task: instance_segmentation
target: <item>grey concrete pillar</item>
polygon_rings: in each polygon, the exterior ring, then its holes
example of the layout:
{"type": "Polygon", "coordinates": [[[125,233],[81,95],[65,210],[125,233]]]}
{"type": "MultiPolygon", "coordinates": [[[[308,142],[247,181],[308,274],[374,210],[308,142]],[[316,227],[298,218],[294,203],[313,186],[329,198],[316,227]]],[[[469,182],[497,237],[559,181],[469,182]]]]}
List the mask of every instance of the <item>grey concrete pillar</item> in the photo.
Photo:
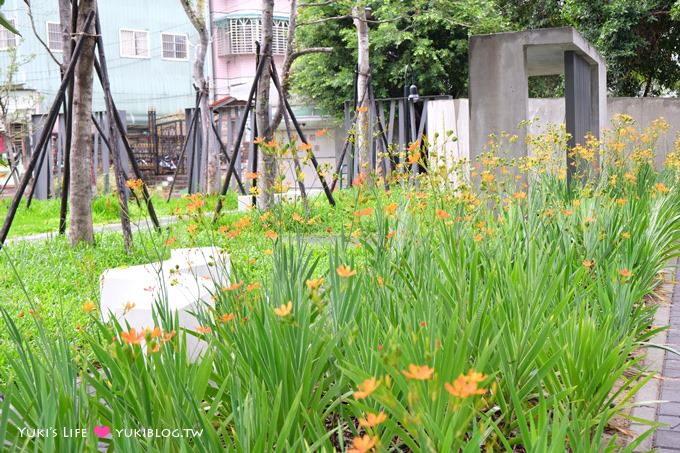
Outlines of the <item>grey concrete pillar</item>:
{"type": "Polygon", "coordinates": [[[479,155],[484,152],[490,134],[499,134],[503,131],[520,136],[518,141],[509,147],[509,157],[521,157],[526,155],[526,147],[524,143],[525,131],[518,129],[518,124],[527,118],[528,108],[528,75],[525,51],[521,34],[504,33],[500,39],[497,35],[473,36],[470,41],[469,60],[469,91],[470,113],[470,157],[474,163],[479,155]]]}
{"type": "MultiPolygon", "coordinates": [[[[36,180],[36,186],[34,194],[35,199],[43,200],[48,199],[50,188],[51,166],[51,139],[46,142],[46,155],[41,169],[39,173],[33,175],[36,180]]],[[[42,130],[46,126],[45,122],[48,115],[38,114],[31,117],[32,123],[32,132],[31,149],[33,153],[40,153],[43,151],[35,149],[35,145],[42,130]]]]}

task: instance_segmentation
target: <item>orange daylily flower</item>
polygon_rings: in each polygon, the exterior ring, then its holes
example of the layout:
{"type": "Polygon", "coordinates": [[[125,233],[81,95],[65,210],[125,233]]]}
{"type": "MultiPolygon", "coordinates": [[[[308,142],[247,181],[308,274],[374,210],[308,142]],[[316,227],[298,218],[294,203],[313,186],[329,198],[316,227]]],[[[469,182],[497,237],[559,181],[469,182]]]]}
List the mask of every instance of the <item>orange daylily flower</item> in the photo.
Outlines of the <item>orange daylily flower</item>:
{"type": "Polygon", "coordinates": [[[121,332],[121,336],[124,342],[131,345],[137,344],[141,343],[145,336],[142,332],[137,332],[135,328],[131,328],[128,332],[121,332]]]}
{"type": "Polygon", "coordinates": [[[589,268],[593,266],[594,265],[594,261],[590,260],[584,260],[582,264],[584,265],[582,266],[589,268]]]}
{"type": "Polygon", "coordinates": [[[262,175],[261,174],[260,172],[246,172],[245,175],[244,175],[247,180],[253,180],[258,178],[262,175]]]}
{"type": "Polygon", "coordinates": [[[666,184],[660,182],[655,185],[655,190],[658,192],[662,193],[666,193],[670,190],[666,184]]]}
{"type": "Polygon", "coordinates": [[[233,291],[239,289],[243,284],[242,280],[241,282],[235,282],[231,283],[228,287],[224,287],[223,286],[222,291],[233,291]]]}
{"type": "Polygon", "coordinates": [[[393,214],[395,213],[398,206],[397,203],[393,203],[395,202],[388,204],[384,209],[387,214],[393,214]]]}
{"type": "Polygon", "coordinates": [[[322,285],[324,283],[324,279],[325,278],[321,277],[320,278],[312,279],[307,280],[306,283],[307,286],[310,290],[315,291],[319,289],[322,285]]]}
{"type": "Polygon", "coordinates": [[[415,151],[420,148],[420,142],[421,141],[417,140],[414,142],[410,143],[408,147],[407,146],[407,151],[411,153],[415,151]]]}
{"type": "Polygon", "coordinates": [[[372,377],[365,380],[358,385],[358,390],[353,393],[353,397],[358,400],[364,399],[371,395],[381,384],[381,380],[372,377]]]}
{"type": "Polygon", "coordinates": [[[397,233],[393,230],[390,230],[386,236],[387,241],[388,240],[392,238],[397,233]]]}
{"type": "Polygon", "coordinates": [[[429,367],[426,365],[418,366],[414,364],[409,364],[409,370],[402,370],[402,372],[408,379],[419,380],[429,380],[432,376],[434,369],[429,367]]]}
{"type": "Polygon", "coordinates": [[[198,333],[202,334],[206,334],[212,332],[212,330],[210,327],[206,326],[199,326],[194,330],[198,333]]]}
{"type": "Polygon", "coordinates": [[[621,236],[625,239],[631,238],[631,234],[627,232],[623,232],[621,236]]]}
{"type": "Polygon", "coordinates": [[[344,265],[340,265],[336,270],[337,274],[342,278],[348,278],[352,276],[356,275],[356,271],[351,269],[350,266],[344,265]]]}
{"type": "Polygon", "coordinates": [[[526,192],[520,191],[518,192],[516,192],[511,196],[515,199],[525,199],[526,197],[526,192]]]}
{"type": "Polygon", "coordinates": [[[368,177],[365,173],[361,173],[355,177],[355,179],[352,184],[352,186],[356,187],[363,186],[366,182],[368,177]]]}
{"type": "Polygon", "coordinates": [[[323,137],[328,131],[327,127],[319,130],[318,129],[315,133],[316,137],[323,137]]]}
{"type": "Polygon", "coordinates": [[[156,326],[151,332],[150,330],[150,336],[152,339],[155,338],[161,337],[163,334],[162,330],[160,327],[156,326]]]}
{"type": "Polygon", "coordinates": [[[144,183],[142,179],[131,179],[126,181],[126,186],[131,190],[135,190],[140,189],[143,187],[144,183]]]}
{"type": "Polygon", "coordinates": [[[291,313],[292,309],[292,302],[289,301],[288,304],[283,304],[278,307],[274,309],[274,313],[278,316],[281,317],[285,317],[289,315],[291,313]]]}
{"type": "Polygon", "coordinates": [[[626,267],[618,273],[622,276],[620,277],[627,278],[632,276],[632,275],[631,271],[627,268],[626,267]]]}
{"type": "Polygon", "coordinates": [[[478,384],[484,380],[486,376],[471,369],[467,376],[462,374],[451,384],[446,382],[444,386],[447,392],[456,397],[463,398],[473,395],[480,395],[486,393],[487,389],[478,388],[478,384]]]}
{"type": "Polygon", "coordinates": [[[304,218],[299,214],[297,213],[293,213],[292,216],[292,220],[298,222],[298,223],[302,223],[304,222],[304,218]]]}
{"type": "Polygon", "coordinates": [[[365,419],[359,419],[359,425],[362,427],[373,427],[385,421],[387,417],[385,413],[381,411],[380,413],[376,414],[368,412],[365,419]]]}
{"type": "Polygon", "coordinates": [[[269,230],[264,233],[265,237],[266,237],[274,241],[278,238],[278,234],[274,231],[273,230],[269,230]]]}
{"type": "Polygon", "coordinates": [[[266,255],[271,255],[273,254],[273,250],[269,249],[266,249],[262,252],[266,255]]]}
{"type": "Polygon", "coordinates": [[[253,282],[246,287],[247,292],[251,292],[262,287],[261,283],[257,282],[253,282]]]}
{"type": "Polygon", "coordinates": [[[307,151],[312,150],[313,146],[311,144],[307,143],[303,143],[299,145],[298,148],[301,151],[307,151]]]}
{"type": "Polygon", "coordinates": [[[176,334],[176,331],[174,330],[170,332],[165,334],[162,340],[164,343],[171,340],[176,334]]]}
{"type": "Polygon", "coordinates": [[[368,111],[368,107],[364,106],[361,106],[357,107],[357,112],[362,113],[364,113],[368,111]]]}
{"type": "Polygon", "coordinates": [[[421,158],[421,153],[419,152],[415,152],[417,153],[410,154],[407,160],[409,164],[416,164],[421,158]]]}
{"type": "Polygon", "coordinates": [[[451,215],[445,211],[441,209],[437,209],[436,212],[437,217],[438,217],[441,219],[447,219],[451,217],[451,215]]]}
{"type": "Polygon", "coordinates": [[[220,321],[224,323],[232,320],[235,319],[235,315],[232,313],[225,313],[227,314],[223,314],[220,318],[220,321]]]}
{"type": "Polygon", "coordinates": [[[476,234],[473,239],[475,242],[479,242],[483,240],[484,238],[484,236],[480,234],[476,234]]]}
{"type": "Polygon", "coordinates": [[[257,145],[260,145],[264,143],[265,141],[264,137],[258,137],[254,139],[253,143],[257,145]]]}
{"type": "Polygon", "coordinates": [[[374,210],[373,208],[369,207],[366,208],[355,212],[354,215],[358,217],[369,216],[373,214],[374,210]]]}
{"type": "Polygon", "coordinates": [[[495,176],[491,173],[487,171],[481,174],[481,178],[483,182],[488,183],[493,182],[493,181],[495,178],[495,176]]]}
{"type": "Polygon", "coordinates": [[[91,301],[86,301],[82,306],[83,311],[88,312],[90,312],[96,309],[96,305],[91,301]]]}
{"type": "Polygon", "coordinates": [[[136,305],[134,302],[130,301],[128,301],[124,306],[124,313],[127,313],[133,309],[136,305]]]}
{"type": "Polygon", "coordinates": [[[377,438],[373,438],[366,434],[362,437],[356,437],[353,439],[352,448],[347,450],[347,453],[365,453],[373,449],[377,441],[377,438]]]}
{"type": "Polygon", "coordinates": [[[148,350],[148,353],[149,355],[155,353],[159,352],[159,351],[161,347],[161,343],[157,342],[153,347],[153,348],[148,350]]]}
{"type": "Polygon", "coordinates": [[[176,240],[175,236],[171,237],[165,242],[165,246],[167,247],[172,245],[176,240]]]}

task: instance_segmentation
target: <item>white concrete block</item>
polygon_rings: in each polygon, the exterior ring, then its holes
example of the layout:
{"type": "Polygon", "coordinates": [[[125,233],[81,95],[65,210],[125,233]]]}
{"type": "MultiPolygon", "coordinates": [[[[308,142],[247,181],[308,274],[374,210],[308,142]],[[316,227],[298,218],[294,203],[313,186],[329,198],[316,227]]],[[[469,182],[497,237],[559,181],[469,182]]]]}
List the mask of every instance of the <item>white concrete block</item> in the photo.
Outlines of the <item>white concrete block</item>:
{"type": "MultiPolygon", "coordinates": [[[[101,277],[101,311],[104,322],[109,321],[113,316],[126,330],[128,325],[138,331],[155,327],[152,313],[158,303],[178,317],[179,327],[194,331],[200,324],[199,320],[192,314],[215,306],[211,296],[222,287],[228,285],[230,270],[230,259],[227,253],[213,247],[172,250],[170,259],[162,262],[106,270],[101,277]],[[133,309],[126,309],[127,304],[134,304],[133,309]]],[[[205,343],[191,335],[187,335],[187,348],[191,358],[196,358],[205,348],[205,343]]]]}

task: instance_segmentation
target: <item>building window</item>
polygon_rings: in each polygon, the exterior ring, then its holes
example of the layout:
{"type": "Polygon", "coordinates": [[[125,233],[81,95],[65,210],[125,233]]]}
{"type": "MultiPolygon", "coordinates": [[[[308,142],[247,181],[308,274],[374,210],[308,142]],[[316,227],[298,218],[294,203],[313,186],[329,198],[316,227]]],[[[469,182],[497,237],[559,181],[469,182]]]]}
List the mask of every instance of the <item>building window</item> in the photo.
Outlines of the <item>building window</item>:
{"type": "Polygon", "coordinates": [[[149,49],[149,34],[147,31],[129,30],[120,29],[120,53],[121,57],[134,58],[150,58],[149,49]]]}
{"type": "MultiPolygon", "coordinates": [[[[218,30],[218,55],[223,56],[237,54],[252,54],[256,53],[255,41],[261,41],[262,31],[261,18],[255,17],[253,18],[232,18],[223,23],[218,30]]],[[[285,54],[287,45],[288,20],[273,20],[273,54],[278,55],[285,54]]]]}
{"type": "Polygon", "coordinates": [[[277,55],[283,55],[286,53],[288,33],[288,20],[273,20],[273,54],[277,55]]]}
{"type": "Polygon", "coordinates": [[[188,60],[188,55],[187,36],[182,34],[171,34],[161,33],[162,47],[162,58],[166,59],[183,60],[188,60]]]}
{"type": "MultiPolygon", "coordinates": [[[[5,50],[16,47],[16,36],[11,32],[3,27],[0,27],[0,50],[5,50]]],[[[14,19],[6,19],[12,26],[12,27],[16,27],[16,23],[14,19]]]]}
{"type": "Polygon", "coordinates": [[[53,51],[58,52],[62,52],[63,41],[62,32],[60,23],[47,22],[47,40],[48,48],[53,51]]]}

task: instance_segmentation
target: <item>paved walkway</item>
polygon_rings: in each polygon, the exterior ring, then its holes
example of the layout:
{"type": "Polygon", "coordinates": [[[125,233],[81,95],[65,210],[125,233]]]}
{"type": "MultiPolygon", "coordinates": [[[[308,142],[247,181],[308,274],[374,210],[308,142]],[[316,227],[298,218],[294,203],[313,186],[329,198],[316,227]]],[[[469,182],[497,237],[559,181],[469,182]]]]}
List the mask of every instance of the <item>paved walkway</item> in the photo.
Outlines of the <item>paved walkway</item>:
{"type": "MultiPolygon", "coordinates": [[[[663,363],[661,385],[659,399],[667,402],[659,404],[657,412],[657,420],[661,423],[669,424],[670,426],[657,429],[654,441],[654,447],[658,448],[658,452],[663,453],[680,452],[680,356],[666,351],[663,363]]],[[[669,347],[680,351],[680,285],[675,284],[672,295],[669,320],[670,328],[667,332],[666,343],[669,347]]],[[[680,280],[680,271],[675,276],[676,281],[680,280]]]]}
{"type": "MultiPolygon", "coordinates": [[[[59,237],[58,232],[50,232],[44,233],[21,236],[9,237],[6,242],[9,244],[22,241],[39,241],[59,237]]],[[[122,228],[119,222],[117,223],[104,224],[94,225],[94,233],[109,232],[120,232],[122,228]]],[[[131,222],[131,228],[133,233],[140,231],[149,231],[153,230],[153,223],[148,219],[135,222],[131,222]]],[[[177,221],[179,219],[175,216],[167,216],[159,218],[159,223],[161,227],[169,225],[177,221]]]]}

